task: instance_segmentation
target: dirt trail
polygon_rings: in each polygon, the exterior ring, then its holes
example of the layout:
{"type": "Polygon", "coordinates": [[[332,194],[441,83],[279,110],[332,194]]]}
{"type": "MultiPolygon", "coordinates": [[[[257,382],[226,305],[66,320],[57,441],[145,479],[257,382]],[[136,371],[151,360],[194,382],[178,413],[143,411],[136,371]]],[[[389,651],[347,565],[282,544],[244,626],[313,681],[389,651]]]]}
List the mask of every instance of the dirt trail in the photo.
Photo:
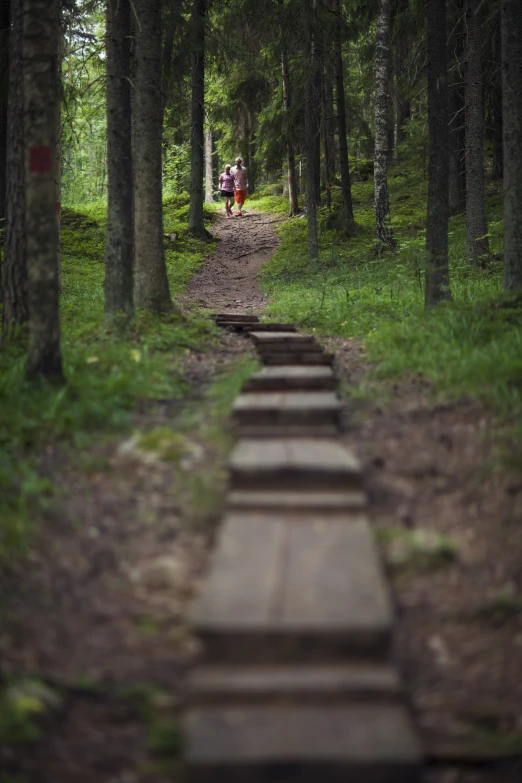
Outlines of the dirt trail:
{"type": "Polygon", "coordinates": [[[220,213],[212,231],[219,239],[216,250],[194,277],[188,287],[185,297],[215,311],[260,313],[266,303],[266,297],[262,294],[258,281],[258,275],[261,265],[273,255],[278,243],[274,225],[282,221],[271,215],[257,213],[248,209],[241,217],[235,217],[228,220],[220,213]]]}
{"type": "MultiPolygon", "coordinates": [[[[204,394],[210,383],[248,349],[246,340],[225,333],[209,353],[189,352],[182,373],[192,390],[185,400],[138,401],[133,423],[136,431],[144,434],[157,427],[182,432],[181,458],[157,458],[157,452],[143,452],[132,437],[105,439],[73,457],[58,446],[50,446],[42,457],[41,470],[61,491],[48,517],[35,522],[40,535],[34,540],[27,560],[12,563],[0,577],[0,678],[30,678],[21,691],[46,707],[39,719],[42,740],[31,746],[0,743],[0,783],[16,779],[28,783],[165,783],[175,781],[179,742],[177,730],[181,680],[196,648],[186,628],[186,613],[203,572],[219,514],[224,481],[225,448],[208,438],[204,394]],[[187,430],[187,419],[197,422],[187,430]]],[[[271,256],[277,244],[273,217],[247,211],[245,217],[228,220],[219,216],[213,228],[220,241],[191,283],[183,299],[216,310],[261,312],[265,303],[256,278],[261,264],[271,256]]],[[[166,452],[179,449],[180,442],[162,444],[166,452]]]]}

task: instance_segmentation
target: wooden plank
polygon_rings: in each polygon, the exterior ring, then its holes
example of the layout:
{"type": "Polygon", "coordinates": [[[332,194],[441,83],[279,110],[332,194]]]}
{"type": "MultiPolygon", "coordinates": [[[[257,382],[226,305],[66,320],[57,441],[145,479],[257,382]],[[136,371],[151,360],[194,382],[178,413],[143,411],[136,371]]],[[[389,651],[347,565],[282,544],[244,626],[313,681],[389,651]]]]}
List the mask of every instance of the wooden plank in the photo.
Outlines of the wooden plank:
{"type": "Polygon", "coordinates": [[[327,434],[335,434],[335,428],[338,423],[342,404],[333,392],[264,392],[245,394],[240,394],[236,399],[232,408],[232,414],[235,421],[244,427],[267,426],[301,426],[306,425],[309,430],[316,429],[324,425],[333,425],[333,430],[327,434]]]}
{"type": "Polygon", "coordinates": [[[408,715],[402,706],[391,704],[358,704],[347,706],[315,707],[267,706],[238,708],[212,707],[190,710],[184,723],[188,783],[300,783],[400,783],[419,783],[421,779],[422,755],[408,715]]]}
{"type": "Polygon", "coordinates": [[[330,366],[334,363],[334,358],[333,354],[326,354],[321,351],[310,351],[305,350],[301,351],[291,351],[271,352],[263,353],[262,358],[263,363],[269,366],[298,365],[307,365],[318,366],[325,365],[330,366]]]}
{"type": "Polygon", "coordinates": [[[314,366],[284,365],[278,366],[265,367],[250,378],[243,386],[242,393],[266,391],[307,390],[330,390],[335,388],[336,380],[331,367],[323,366],[314,366]]]}
{"type": "Polygon", "coordinates": [[[353,454],[336,440],[319,438],[312,439],[294,438],[256,440],[247,438],[240,441],[232,452],[229,462],[231,489],[236,490],[297,490],[303,488],[310,490],[359,490],[362,482],[362,473],[360,464],[353,454]]]}
{"type": "MultiPolygon", "coordinates": [[[[323,645],[322,634],[330,634],[332,638],[332,653],[334,644],[338,644],[337,654],[352,655],[357,652],[382,658],[389,652],[392,638],[392,610],[390,600],[368,523],[364,516],[349,519],[327,515],[289,525],[285,576],[285,587],[280,624],[287,632],[306,633],[312,645],[319,642],[323,645]]],[[[312,655],[308,649],[305,655],[312,655]]]]}
{"type": "Polygon", "coordinates": [[[273,512],[262,514],[229,513],[225,519],[221,536],[210,573],[192,616],[194,629],[203,642],[205,659],[210,662],[231,664],[296,663],[362,660],[382,661],[389,652],[392,626],[391,608],[365,518],[349,515],[304,517],[273,512]]]}
{"type": "Polygon", "coordinates": [[[252,331],[249,336],[255,344],[264,345],[281,342],[296,343],[302,343],[315,342],[313,337],[301,333],[290,331],[286,332],[282,331],[270,331],[266,332],[260,331],[252,331]]]}
{"type": "Polygon", "coordinates": [[[333,423],[323,423],[311,422],[307,424],[292,424],[285,421],[279,421],[272,424],[256,423],[255,424],[238,422],[236,425],[236,431],[239,437],[252,438],[273,438],[282,436],[296,438],[305,438],[309,439],[313,437],[330,438],[336,438],[339,434],[339,428],[337,424],[333,423]]]}
{"type": "Polygon", "coordinates": [[[208,627],[212,633],[226,634],[229,629],[234,633],[263,629],[270,623],[274,606],[278,599],[277,593],[280,575],[280,552],[283,544],[284,526],[280,517],[265,519],[263,524],[247,518],[235,516],[227,518],[223,523],[212,561],[212,565],[201,594],[192,611],[192,621],[195,628],[203,634],[208,627]]]}
{"type": "Polygon", "coordinates": [[[228,508],[246,511],[265,510],[296,510],[302,514],[320,512],[338,511],[364,509],[367,504],[367,498],[363,491],[312,491],[305,489],[298,491],[268,491],[234,490],[228,493],[227,498],[228,508]]]}
{"type": "Polygon", "coordinates": [[[220,313],[215,316],[214,319],[217,323],[219,321],[240,322],[246,323],[247,322],[255,323],[259,322],[259,316],[251,314],[231,313],[220,313]]]}
{"type": "Polygon", "coordinates": [[[391,665],[353,664],[305,666],[243,666],[229,667],[207,666],[195,668],[190,674],[186,686],[186,693],[192,706],[227,704],[229,706],[242,704],[250,706],[271,703],[328,704],[353,702],[397,701],[402,694],[401,682],[396,671],[391,665]]]}

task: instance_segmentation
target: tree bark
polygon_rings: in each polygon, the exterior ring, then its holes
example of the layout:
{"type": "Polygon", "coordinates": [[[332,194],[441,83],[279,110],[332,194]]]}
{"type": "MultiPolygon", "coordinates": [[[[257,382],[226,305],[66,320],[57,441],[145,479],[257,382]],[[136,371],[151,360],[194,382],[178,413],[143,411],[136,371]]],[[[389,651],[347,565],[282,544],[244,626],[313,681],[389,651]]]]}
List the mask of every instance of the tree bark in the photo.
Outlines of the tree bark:
{"type": "Polygon", "coordinates": [[[61,201],[62,179],[62,97],[63,93],[62,78],[62,64],[64,56],[63,13],[62,0],[53,0],[54,4],[55,21],[58,39],[55,60],[56,75],[57,97],[55,103],[56,116],[55,121],[55,125],[57,133],[55,159],[56,203],[57,237],[58,272],[59,280],[59,286],[60,292],[62,287],[61,230],[61,201]]]}
{"type": "Polygon", "coordinates": [[[207,120],[207,124],[205,134],[205,203],[213,203],[213,138],[212,129],[207,120]]]}
{"type": "Polygon", "coordinates": [[[130,0],[107,0],[106,14],[107,57],[106,61],[107,77],[107,147],[108,169],[108,219],[105,256],[105,313],[107,321],[111,322],[131,317],[134,311],[133,296],[133,228],[132,195],[133,190],[131,124],[130,53],[131,9],[130,0]]]}
{"type": "Polygon", "coordinates": [[[503,179],[503,124],[502,101],[502,82],[501,65],[502,61],[501,46],[501,29],[500,18],[495,22],[495,30],[493,38],[493,61],[496,65],[492,99],[493,105],[492,109],[493,123],[493,146],[492,179],[503,179]]]}
{"type": "Polygon", "coordinates": [[[287,152],[287,171],[288,185],[289,207],[289,217],[295,216],[299,211],[294,148],[292,138],[292,128],[289,127],[289,118],[291,103],[291,99],[290,76],[286,51],[283,46],[281,55],[282,71],[283,101],[283,109],[285,120],[285,132],[287,152]]]}
{"type": "Polygon", "coordinates": [[[483,90],[481,51],[481,23],[479,15],[481,0],[465,0],[465,19],[467,32],[465,96],[466,104],[466,257],[469,264],[475,265],[489,255],[489,246],[485,202],[484,165],[484,123],[483,90]]]}
{"type": "Polygon", "coordinates": [[[447,75],[446,30],[446,0],[427,0],[427,49],[428,103],[429,141],[428,194],[426,241],[425,304],[430,307],[450,298],[448,251],[448,221],[449,217],[448,202],[449,153],[448,146],[448,98],[447,75]]]}
{"type": "Polygon", "coordinates": [[[25,157],[24,134],[24,90],[23,67],[23,21],[24,5],[23,0],[12,0],[12,10],[9,60],[10,58],[8,101],[7,149],[6,172],[6,228],[3,279],[3,294],[4,298],[3,317],[3,331],[6,335],[12,328],[27,322],[29,317],[28,304],[26,209],[25,200],[25,157]]]}
{"type": "Polygon", "coordinates": [[[389,0],[379,0],[376,27],[376,41],[375,64],[376,71],[375,110],[374,182],[374,196],[377,237],[381,245],[394,246],[393,230],[389,222],[389,203],[387,173],[388,135],[388,73],[390,23],[389,0]]]}
{"type": "Polygon", "coordinates": [[[59,277],[58,273],[55,166],[58,129],[56,125],[58,92],[56,60],[58,48],[58,28],[54,4],[44,0],[24,0],[24,118],[26,149],[26,207],[29,313],[29,341],[27,363],[27,373],[30,378],[40,377],[59,382],[63,377],[60,346],[59,297],[59,277]]]}
{"type": "Polygon", "coordinates": [[[139,308],[152,312],[166,312],[172,308],[165,259],[163,229],[162,190],[162,140],[163,122],[161,50],[161,0],[133,0],[137,17],[136,24],[135,128],[136,137],[135,150],[135,202],[134,225],[136,303],[139,308]]]}
{"type": "MultiPolygon", "coordinates": [[[[1,75],[0,92],[0,229],[5,228],[6,206],[6,184],[7,138],[8,92],[9,56],[10,22],[10,0],[0,0],[0,71],[1,75]]],[[[0,296],[2,286],[0,281],[0,296]]]]}
{"type": "Polygon", "coordinates": [[[203,213],[203,204],[204,198],[203,187],[204,165],[204,102],[205,60],[204,56],[205,36],[206,0],[193,0],[193,5],[191,21],[192,64],[191,87],[192,98],[191,103],[191,170],[190,189],[189,230],[192,234],[205,239],[208,235],[204,226],[203,213]]]}
{"type": "Polygon", "coordinates": [[[317,109],[319,97],[316,93],[317,78],[317,61],[316,44],[314,36],[314,15],[313,0],[305,0],[303,4],[304,40],[304,48],[306,75],[305,98],[306,182],[306,196],[308,239],[308,250],[309,258],[313,260],[318,258],[317,202],[316,193],[317,167],[317,109]]]}
{"type": "Polygon", "coordinates": [[[324,184],[326,195],[326,204],[328,209],[331,209],[331,189],[332,181],[331,150],[329,142],[328,124],[328,120],[326,104],[326,75],[325,70],[324,57],[322,57],[321,70],[321,98],[320,102],[321,110],[321,126],[323,146],[324,166],[324,184]]]}
{"type": "Polygon", "coordinates": [[[354,223],[353,205],[352,201],[350,172],[348,154],[344,76],[344,69],[342,51],[342,35],[339,0],[333,0],[332,7],[334,14],[338,17],[335,27],[334,47],[335,91],[338,130],[339,164],[344,215],[345,229],[349,234],[353,231],[354,223]]]}
{"type": "Polygon", "coordinates": [[[464,80],[462,62],[464,51],[464,35],[462,18],[463,12],[463,5],[462,0],[450,0],[449,7],[449,17],[452,34],[449,41],[449,56],[451,63],[451,67],[449,79],[449,208],[451,214],[464,211],[466,207],[466,166],[465,133],[465,109],[464,80]]]}
{"type": "Polygon", "coordinates": [[[522,290],[522,102],[522,5],[519,0],[502,0],[502,67],[503,101],[504,207],[504,288],[506,292],[522,290]]]}

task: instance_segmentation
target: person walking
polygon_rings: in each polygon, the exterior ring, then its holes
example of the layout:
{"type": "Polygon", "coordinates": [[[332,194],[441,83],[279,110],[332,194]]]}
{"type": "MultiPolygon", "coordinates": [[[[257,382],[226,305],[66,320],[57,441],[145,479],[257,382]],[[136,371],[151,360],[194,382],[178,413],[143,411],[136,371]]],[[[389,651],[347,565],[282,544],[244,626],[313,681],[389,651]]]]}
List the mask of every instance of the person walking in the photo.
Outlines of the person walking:
{"type": "Polygon", "coordinates": [[[221,195],[225,200],[226,219],[230,219],[232,216],[232,208],[234,201],[234,191],[235,183],[234,176],[231,172],[231,165],[226,163],[224,171],[219,175],[219,187],[221,195]]]}
{"type": "Polygon", "coordinates": [[[246,168],[242,166],[242,159],[238,156],[235,161],[236,165],[230,170],[234,178],[234,194],[237,207],[236,215],[241,216],[246,197],[246,193],[248,188],[247,173],[246,168]]]}

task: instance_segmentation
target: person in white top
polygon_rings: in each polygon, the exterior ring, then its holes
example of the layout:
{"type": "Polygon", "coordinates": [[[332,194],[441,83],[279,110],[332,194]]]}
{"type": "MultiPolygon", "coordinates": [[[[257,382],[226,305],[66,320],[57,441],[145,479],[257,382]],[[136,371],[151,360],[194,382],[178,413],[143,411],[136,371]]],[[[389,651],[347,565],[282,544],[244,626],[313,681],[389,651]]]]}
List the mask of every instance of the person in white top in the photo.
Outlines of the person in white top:
{"type": "Polygon", "coordinates": [[[242,159],[238,156],[235,161],[236,165],[230,170],[234,178],[234,194],[237,207],[236,215],[241,217],[248,187],[247,174],[246,168],[242,166],[242,159]]]}

